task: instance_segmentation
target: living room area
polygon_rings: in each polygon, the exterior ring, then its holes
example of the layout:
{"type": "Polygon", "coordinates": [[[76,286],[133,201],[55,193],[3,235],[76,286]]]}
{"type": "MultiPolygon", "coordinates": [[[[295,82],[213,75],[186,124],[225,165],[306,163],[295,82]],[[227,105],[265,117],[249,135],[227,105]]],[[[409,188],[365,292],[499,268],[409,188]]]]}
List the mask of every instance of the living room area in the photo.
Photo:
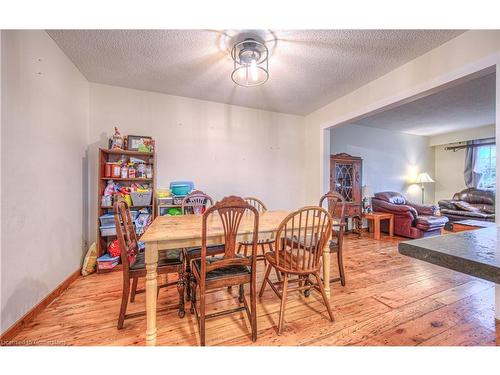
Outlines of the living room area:
{"type": "MultiPolygon", "coordinates": [[[[363,218],[362,227],[374,232],[374,238],[380,238],[380,232],[389,234],[392,219],[394,235],[409,238],[418,238],[485,227],[494,226],[495,217],[496,163],[495,130],[495,72],[490,69],[470,76],[409,101],[330,129],[330,152],[332,156],[330,167],[330,188],[337,188],[342,185],[343,171],[339,166],[338,157],[351,157],[360,159],[360,179],[357,183],[358,193],[363,203],[363,218]]],[[[351,212],[352,222],[349,227],[356,229],[356,213],[351,212]]]]}

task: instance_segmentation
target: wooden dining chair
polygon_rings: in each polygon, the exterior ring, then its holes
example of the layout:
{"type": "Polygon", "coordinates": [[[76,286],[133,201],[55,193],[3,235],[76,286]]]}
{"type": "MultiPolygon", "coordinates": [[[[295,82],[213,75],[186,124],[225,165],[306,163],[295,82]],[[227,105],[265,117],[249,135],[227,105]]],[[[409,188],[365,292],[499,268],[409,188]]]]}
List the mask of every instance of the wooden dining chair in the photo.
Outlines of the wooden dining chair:
{"type": "MultiPolygon", "coordinates": [[[[125,319],[146,315],[144,311],[131,314],[126,314],[129,296],[130,294],[130,302],[134,303],[136,294],[145,293],[145,289],[137,290],[138,278],[146,277],[145,256],[143,252],[139,252],[137,237],[128,205],[124,200],[116,201],[113,207],[118,241],[120,248],[123,278],[122,298],[117,328],[122,330],[125,319]],[[129,284],[132,279],[132,286],[129,284]]],[[[167,282],[159,286],[159,288],[177,285],[179,297],[179,303],[157,310],[161,311],[174,308],[178,308],[178,314],[181,318],[185,316],[184,303],[184,288],[183,265],[180,251],[175,250],[167,252],[165,257],[160,258],[158,262],[157,273],[166,275],[170,273],[178,273],[178,282],[167,282]]]]}
{"type": "Polygon", "coordinates": [[[277,231],[275,241],[275,251],[266,253],[268,264],[259,295],[261,297],[265,290],[267,283],[281,300],[278,328],[278,334],[283,333],[284,319],[287,295],[291,291],[317,290],[321,294],[331,320],[333,323],[334,317],[319,273],[321,265],[320,261],[322,257],[323,249],[331,235],[332,223],[329,213],[321,207],[309,206],[300,209],[288,215],[280,224],[277,231]],[[283,279],[276,282],[270,281],[270,273],[273,267],[283,275],[283,279]],[[297,287],[289,288],[289,283],[298,283],[297,287]],[[310,280],[312,275],[315,280],[310,280]]]}
{"type": "MultiPolygon", "coordinates": [[[[267,264],[265,257],[266,249],[273,252],[273,247],[274,239],[269,238],[265,239],[258,239],[257,246],[257,252],[260,248],[262,254],[257,254],[256,257],[257,261],[262,260],[266,266],[267,264]]],[[[259,215],[267,211],[267,207],[260,199],[253,197],[246,197],[242,199],[244,199],[247,203],[256,208],[259,213],[259,215]]],[[[243,249],[243,255],[246,256],[248,255],[248,249],[252,247],[251,241],[240,241],[237,252],[239,255],[243,249]]]]}
{"type": "Polygon", "coordinates": [[[259,212],[240,197],[229,196],[208,209],[203,215],[202,226],[202,238],[201,257],[191,260],[191,268],[193,275],[191,289],[191,312],[195,314],[199,327],[201,345],[205,346],[205,321],[210,318],[239,311],[245,310],[251,325],[251,336],[253,342],[257,340],[256,295],[256,251],[258,234],[259,212]],[[241,305],[237,308],[225,311],[218,311],[212,314],[206,314],[206,295],[209,290],[239,285],[239,293],[238,300],[241,305]],[[253,233],[251,255],[246,257],[236,253],[237,237],[241,221],[244,215],[250,215],[253,233]],[[214,224],[221,225],[224,231],[224,251],[221,255],[208,258],[207,234],[209,226],[214,224]],[[244,284],[250,284],[250,306],[247,302],[244,291],[244,284]],[[199,288],[199,309],[197,305],[197,288],[199,288]]]}
{"type": "MultiPolygon", "coordinates": [[[[208,207],[213,206],[213,200],[210,196],[199,190],[194,190],[183,198],[181,205],[181,212],[186,215],[196,214],[200,215],[204,213],[208,207]]],[[[182,249],[185,263],[184,277],[186,286],[186,298],[189,302],[191,295],[190,287],[192,274],[191,273],[190,263],[192,259],[199,258],[201,253],[201,247],[194,247],[192,248],[188,248],[182,249]]],[[[223,246],[218,245],[208,246],[208,251],[209,255],[216,255],[224,252],[223,246]]]]}
{"type": "Polygon", "coordinates": [[[342,286],[345,286],[345,273],[343,263],[343,239],[346,225],[345,220],[345,200],[340,194],[334,191],[330,191],[321,197],[319,204],[321,208],[326,201],[327,203],[329,212],[332,218],[332,237],[329,244],[330,253],[336,253],[339,272],[339,277],[330,278],[330,282],[335,282],[340,281],[342,286]]]}
{"type": "Polygon", "coordinates": [[[207,207],[213,205],[213,200],[210,196],[199,190],[194,190],[184,197],[181,203],[181,210],[183,214],[203,214],[207,207]]]}

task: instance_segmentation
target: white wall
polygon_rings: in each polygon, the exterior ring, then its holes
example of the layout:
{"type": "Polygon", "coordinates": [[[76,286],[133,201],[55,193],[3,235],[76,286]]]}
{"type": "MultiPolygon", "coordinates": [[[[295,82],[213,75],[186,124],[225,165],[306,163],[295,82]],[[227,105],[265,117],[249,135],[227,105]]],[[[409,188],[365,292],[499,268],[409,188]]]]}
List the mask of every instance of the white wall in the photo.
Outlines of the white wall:
{"type": "Polygon", "coordinates": [[[436,201],[443,199],[451,199],[456,192],[466,188],[464,178],[465,149],[461,149],[456,151],[446,151],[445,148],[451,143],[463,142],[475,139],[479,139],[495,137],[495,125],[487,126],[462,131],[443,134],[430,137],[429,144],[433,147],[435,154],[435,197],[436,201]]]}
{"type": "Polygon", "coordinates": [[[293,209],[303,205],[304,188],[304,117],[271,112],[150,92],[97,84],[90,84],[90,144],[89,151],[90,163],[89,179],[91,200],[90,219],[90,238],[95,238],[96,184],[96,158],[98,146],[106,146],[108,137],[112,134],[113,126],[117,125],[123,134],[151,135],[156,141],[157,165],[157,186],[166,188],[172,180],[193,180],[196,186],[217,199],[232,194],[245,196],[252,195],[259,197],[271,208],[293,209]]]}
{"type": "MultiPolygon", "coordinates": [[[[403,193],[407,198],[416,202],[421,202],[421,189],[410,182],[418,172],[426,172],[434,177],[434,156],[433,151],[428,145],[428,137],[412,135],[373,127],[361,126],[353,124],[347,124],[342,126],[331,129],[330,149],[332,154],[343,152],[363,158],[363,184],[371,187],[374,193],[382,191],[395,191],[403,193]]],[[[425,200],[429,203],[434,203],[434,188],[431,183],[425,186],[425,200]]]]}
{"type": "MultiPolygon", "coordinates": [[[[308,202],[314,202],[323,190],[327,179],[325,166],[328,162],[329,147],[325,147],[328,143],[329,137],[325,137],[324,129],[343,122],[348,122],[357,117],[421,93],[452,80],[457,79],[477,69],[485,68],[499,62],[500,42],[500,30],[474,30],[466,32],[435,49],[421,56],[312,113],[306,117],[306,164],[311,167],[306,169],[306,180],[308,184],[306,190],[308,202]]],[[[497,104],[500,99],[497,94],[497,104]]],[[[500,199],[498,203],[500,210],[500,199]]]]}
{"type": "Polygon", "coordinates": [[[86,187],[85,151],[88,137],[88,82],[44,31],[2,31],[2,86],[1,149],[2,200],[1,277],[1,331],[3,332],[54,289],[71,274],[79,268],[82,255],[83,235],[86,231],[85,208],[86,202],[82,202],[86,187]]]}

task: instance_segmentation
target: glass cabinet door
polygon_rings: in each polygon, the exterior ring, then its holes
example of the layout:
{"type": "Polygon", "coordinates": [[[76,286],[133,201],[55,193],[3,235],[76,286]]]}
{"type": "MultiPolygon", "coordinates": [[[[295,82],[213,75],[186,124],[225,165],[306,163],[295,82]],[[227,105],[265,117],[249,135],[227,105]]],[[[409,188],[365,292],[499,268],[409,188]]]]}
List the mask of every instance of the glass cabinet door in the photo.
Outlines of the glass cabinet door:
{"type": "Polygon", "coordinates": [[[335,163],[335,190],[348,202],[353,202],[353,195],[354,169],[354,165],[351,163],[335,163]]]}

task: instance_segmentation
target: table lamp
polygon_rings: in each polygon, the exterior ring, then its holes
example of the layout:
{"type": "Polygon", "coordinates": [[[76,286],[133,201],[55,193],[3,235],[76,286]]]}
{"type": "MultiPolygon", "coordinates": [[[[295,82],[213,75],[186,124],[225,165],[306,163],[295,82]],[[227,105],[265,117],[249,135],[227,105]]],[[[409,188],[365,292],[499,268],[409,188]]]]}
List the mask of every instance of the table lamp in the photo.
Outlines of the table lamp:
{"type": "Polygon", "coordinates": [[[422,204],[424,204],[424,184],[428,183],[432,183],[435,182],[429,175],[428,173],[424,172],[418,175],[415,181],[415,183],[420,184],[421,186],[422,193],[421,196],[422,200],[422,204]]]}
{"type": "Polygon", "coordinates": [[[371,198],[373,195],[373,191],[371,187],[363,184],[362,188],[363,206],[363,210],[365,213],[369,213],[372,211],[371,206],[371,198]]]}

